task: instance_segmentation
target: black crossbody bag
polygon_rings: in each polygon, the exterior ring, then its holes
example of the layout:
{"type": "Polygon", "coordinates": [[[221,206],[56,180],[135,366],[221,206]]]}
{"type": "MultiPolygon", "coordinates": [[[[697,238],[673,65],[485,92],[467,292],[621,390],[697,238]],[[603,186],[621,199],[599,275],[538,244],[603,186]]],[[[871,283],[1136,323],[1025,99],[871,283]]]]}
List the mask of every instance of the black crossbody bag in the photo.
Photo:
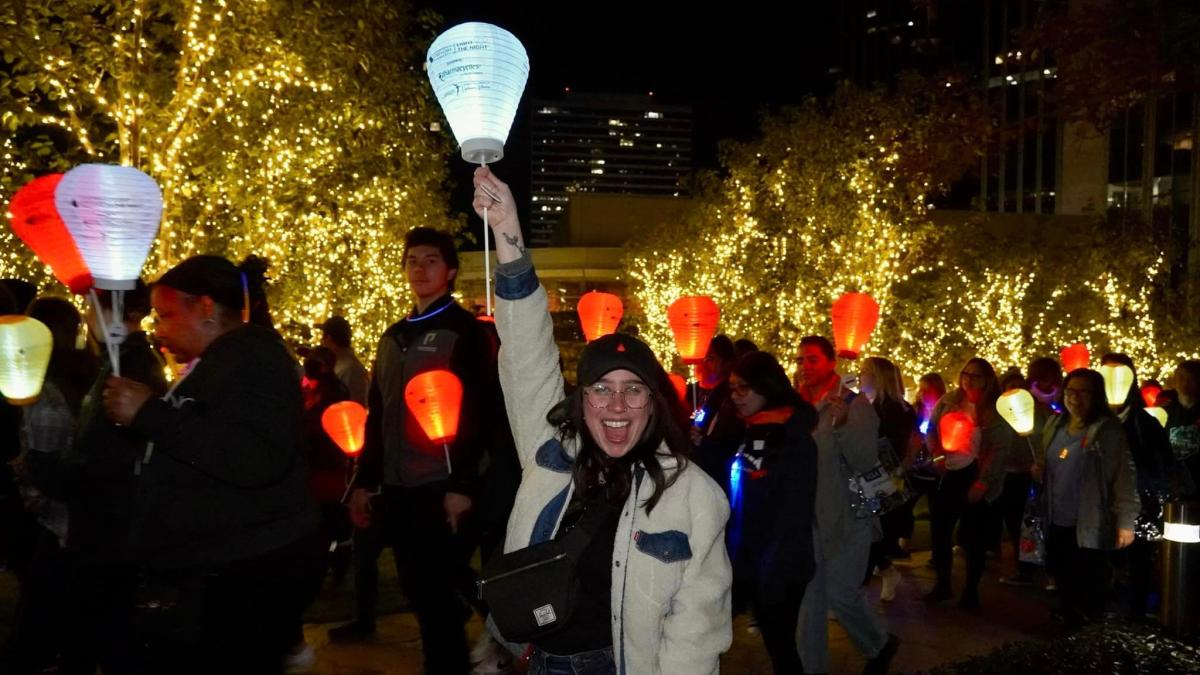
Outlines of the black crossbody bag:
{"type": "Polygon", "coordinates": [[[560,538],[537,544],[495,557],[484,567],[481,579],[477,581],[478,597],[487,603],[492,619],[506,640],[517,643],[533,642],[549,636],[568,625],[578,605],[580,583],[575,570],[583,553],[610,511],[604,508],[586,508],[575,526],[560,538]]]}

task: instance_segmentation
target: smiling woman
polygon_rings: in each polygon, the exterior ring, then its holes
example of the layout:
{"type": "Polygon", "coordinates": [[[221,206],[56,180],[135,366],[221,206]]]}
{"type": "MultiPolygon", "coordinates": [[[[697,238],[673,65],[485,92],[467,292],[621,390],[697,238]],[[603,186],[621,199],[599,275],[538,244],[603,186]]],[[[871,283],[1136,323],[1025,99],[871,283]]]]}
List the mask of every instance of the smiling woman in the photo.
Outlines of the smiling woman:
{"type": "Polygon", "coordinates": [[[717,484],[682,456],[687,449],[686,416],[666,374],[646,344],[627,334],[607,335],[588,344],[578,366],[579,389],[566,397],[545,294],[526,252],[508,187],[483,167],[476,172],[475,209],[488,208],[498,247],[496,323],[501,337],[500,376],[524,475],[507,529],[505,555],[485,567],[481,588],[493,611],[491,619],[495,632],[509,641],[532,643],[530,673],[566,672],[609,673],[717,673],[719,656],[731,643],[730,595],[731,569],[723,538],[729,507],[717,484]],[[529,583],[511,583],[532,568],[529,583]],[[569,669],[586,662],[587,670],[569,669]]]}

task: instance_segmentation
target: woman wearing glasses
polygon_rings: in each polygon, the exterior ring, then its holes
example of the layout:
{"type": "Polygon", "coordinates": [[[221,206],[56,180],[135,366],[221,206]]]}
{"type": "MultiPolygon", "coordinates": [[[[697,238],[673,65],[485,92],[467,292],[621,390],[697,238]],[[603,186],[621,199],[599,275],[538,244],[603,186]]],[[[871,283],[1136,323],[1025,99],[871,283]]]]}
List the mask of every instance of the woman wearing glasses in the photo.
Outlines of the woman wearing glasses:
{"type": "Polygon", "coordinates": [[[751,606],[776,675],[803,673],[797,646],[797,626],[803,596],[814,569],[812,526],[817,485],[817,449],[811,435],[817,419],[816,410],[796,393],[782,367],[772,355],[756,351],[738,358],[729,379],[732,403],[746,427],[744,438],[735,456],[730,488],[734,513],[729,530],[729,549],[734,562],[735,607],[751,606]]]}
{"type": "Polygon", "coordinates": [[[1043,497],[1047,523],[1046,540],[1048,569],[1058,582],[1062,620],[1069,626],[1076,626],[1099,617],[1107,607],[1111,551],[1129,546],[1134,540],[1134,527],[1140,508],[1135,471],[1125,432],[1118,419],[1107,404],[1103,378],[1098,372],[1079,368],[1068,375],[1063,385],[1065,413],[1048,422],[1042,434],[1044,451],[1038,459],[1043,483],[1043,497]]]}
{"type": "Polygon", "coordinates": [[[1001,392],[995,371],[989,362],[981,358],[971,358],[960,372],[957,389],[943,396],[932,413],[927,436],[928,446],[940,473],[938,486],[930,501],[933,560],[938,582],[926,598],[929,602],[940,602],[954,596],[950,586],[955,526],[959,527],[959,540],[967,555],[967,576],[959,604],[962,609],[974,610],[980,608],[978,585],[984,570],[988,537],[993,520],[987,505],[998,497],[1003,487],[1003,462],[994,461],[1013,445],[1013,429],[997,414],[996,401],[1001,392]],[[940,426],[943,417],[952,412],[965,413],[973,423],[973,430],[968,448],[944,448],[940,426]]]}
{"type": "MultiPolygon", "coordinates": [[[[580,600],[562,625],[531,641],[529,673],[588,675],[616,673],[717,673],[719,656],[731,643],[730,593],[731,569],[723,539],[729,508],[722,490],[702,471],[683,458],[689,446],[685,413],[666,375],[647,346],[632,336],[617,333],[594,341],[584,350],[578,366],[578,391],[566,397],[545,293],[526,252],[510,189],[486,168],[476,170],[474,208],[482,216],[486,208],[497,243],[496,324],[501,337],[500,377],[524,476],[507,527],[505,554],[566,536],[578,523],[587,534],[587,546],[574,569],[580,600]]],[[[544,611],[537,623],[557,624],[560,618],[544,611]]]]}

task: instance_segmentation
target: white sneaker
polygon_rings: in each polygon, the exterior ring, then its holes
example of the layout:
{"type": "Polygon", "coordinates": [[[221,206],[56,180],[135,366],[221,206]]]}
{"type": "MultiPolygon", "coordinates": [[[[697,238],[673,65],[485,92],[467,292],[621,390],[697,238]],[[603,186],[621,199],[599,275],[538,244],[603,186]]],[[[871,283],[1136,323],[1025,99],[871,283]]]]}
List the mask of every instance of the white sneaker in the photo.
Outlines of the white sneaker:
{"type": "Polygon", "coordinates": [[[316,660],[315,653],[311,646],[304,642],[286,655],[284,660],[285,672],[290,673],[302,673],[310,671],[315,664],[316,660]]]}
{"type": "Polygon", "coordinates": [[[902,577],[898,570],[894,566],[888,568],[880,573],[882,581],[882,586],[880,596],[881,601],[892,601],[895,597],[896,590],[902,579],[902,577]]]}

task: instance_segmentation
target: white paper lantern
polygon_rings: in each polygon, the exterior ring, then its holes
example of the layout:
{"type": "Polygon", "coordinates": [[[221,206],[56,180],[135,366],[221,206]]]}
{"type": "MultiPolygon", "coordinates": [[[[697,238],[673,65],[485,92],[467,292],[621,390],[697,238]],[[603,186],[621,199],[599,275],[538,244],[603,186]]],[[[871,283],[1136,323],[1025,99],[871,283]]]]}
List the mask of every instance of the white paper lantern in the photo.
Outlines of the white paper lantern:
{"type": "Polygon", "coordinates": [[[34,403],[40,394],[52,352],[53,338],[49,329],[38,320],[22,315],[2,315],[0,319],[0,392],[13,405],[28,405],[34,403]]]}
{"type": "Polygon", "coordinates": [[[495,162],[503,156],[503,149],[529,74],[529,61],[525,48],[511,32],[490,24],[469,22],[454,26],[437,37],[428,50],[426,66],[429,80],[460,147],[463,158],[469,162],[479,164],[495,162]]]}
{"type": "Polygon", "coordinates": [[[135,288],[143,265],[157,233],[162,215],[162,193],[154,180],[136,168],[103,164],[83,164],[64,174],[55,194],[56,207],[94,278],[96,288],[111,290],[127,290],[135,288]]]}

